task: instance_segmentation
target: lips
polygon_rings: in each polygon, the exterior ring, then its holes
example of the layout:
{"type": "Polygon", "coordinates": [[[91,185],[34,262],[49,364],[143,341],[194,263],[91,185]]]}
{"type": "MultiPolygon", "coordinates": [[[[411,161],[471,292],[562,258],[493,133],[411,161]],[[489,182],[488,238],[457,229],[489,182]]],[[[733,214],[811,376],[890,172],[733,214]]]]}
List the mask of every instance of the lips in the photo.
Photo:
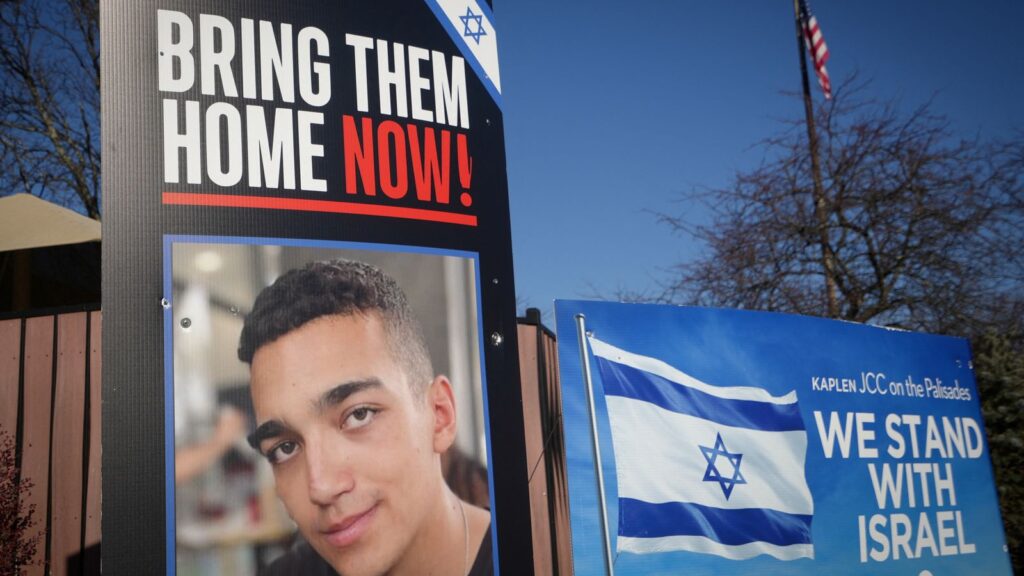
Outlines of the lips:
{"type": "Polygon", "coordinates": [[[319,531],[325,540],[335,547],[345,547],[354,543],[368,530],[377,511],[377,504],[363,512],[349,516],[338,522],[331,523],[328,527],[319,531]]]}

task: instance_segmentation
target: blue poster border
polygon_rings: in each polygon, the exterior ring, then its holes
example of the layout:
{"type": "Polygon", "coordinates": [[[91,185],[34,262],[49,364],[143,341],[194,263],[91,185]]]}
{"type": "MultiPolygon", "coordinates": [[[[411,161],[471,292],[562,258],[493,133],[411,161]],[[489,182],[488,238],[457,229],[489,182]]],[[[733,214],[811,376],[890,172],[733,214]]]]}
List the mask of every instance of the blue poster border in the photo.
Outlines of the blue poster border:
{"type": "MultiPolygon", "coordinates": [[[[494,495],[493,461],[487,376],[484,334],[479,254],[468,251],[404,245],[360,242],[261,237],[185,235],[164,235],[162,249],[163,271],[162,285],[163,293],[161,304],[163,308],[164,408],[165,460],[166,576],[176,576],[176,495],[174,479],[175,471],[174,416],[173,319],[173,244],[231,244],[235,245],[297,247],[346,250],[358,250],[460,257],[474,262],[478,348],[480,352],[480,371],[489,494],[494,495]]],[[[498,550],[498,512],[492,500],[491,511],[491,543],[495,576],[500,574],[498,550]]]]}

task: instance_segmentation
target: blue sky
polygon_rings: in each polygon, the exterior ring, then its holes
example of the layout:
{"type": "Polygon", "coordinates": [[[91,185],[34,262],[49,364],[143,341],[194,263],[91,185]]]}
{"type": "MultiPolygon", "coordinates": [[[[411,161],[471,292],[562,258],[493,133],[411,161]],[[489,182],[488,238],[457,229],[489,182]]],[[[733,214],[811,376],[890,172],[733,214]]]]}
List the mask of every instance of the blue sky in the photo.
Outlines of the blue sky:
{"type": "MultiPolygon", "coordinates": [[[[724,187],[736,172],[756,166],[762,154],[753,144],[779,128],[779,119],[801,117],[800,102],[782,93],[800,89],[792,5],[790,1],[663,2],[542,2],[538,0],[495,0],[494,10],[499,39],[517,292],[521,303],[543,309],[546,323],[553,324],[552,299],[655,289],[667,266],[698,254],[700,249],[658,224],[654,212],[681,214],[692,208],[677,202],[680,193],[697,186],[724,187]]],[[[912,2],[818,0],[813,5],[832,55],[828,66],[834,82],[854,72],[873,80],[871,95],[913,108],[934,97],[933,110],[948,116],[954,131],[964,136],[1005,137],[1024,126],[1024,45],[1020,40],[1024,3],[1012,0],[912,2]]]]}

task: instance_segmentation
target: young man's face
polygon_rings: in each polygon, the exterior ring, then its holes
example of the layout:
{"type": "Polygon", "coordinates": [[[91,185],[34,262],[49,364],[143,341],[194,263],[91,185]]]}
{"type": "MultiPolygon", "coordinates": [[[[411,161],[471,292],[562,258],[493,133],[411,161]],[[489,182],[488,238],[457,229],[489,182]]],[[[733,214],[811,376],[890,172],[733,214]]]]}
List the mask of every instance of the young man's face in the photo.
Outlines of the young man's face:
{"type": "Polygon", "coordinates": [[[251,389],[257,421],[257,446],[272,464],[278,494],[306,539],[338,572],[350,576],[381,573],[409,562],[415,551],[428,546],[431,519],[445,495],[437,457],[450,445],[454,431],[454,408],[446,412],[451,396],[450,384],[441,377],[413,385],[426,392],[413,394],[405,372],[391,354],[380,318],[375,314],[320,317],[257,350],[251,364],[251,389]]]}

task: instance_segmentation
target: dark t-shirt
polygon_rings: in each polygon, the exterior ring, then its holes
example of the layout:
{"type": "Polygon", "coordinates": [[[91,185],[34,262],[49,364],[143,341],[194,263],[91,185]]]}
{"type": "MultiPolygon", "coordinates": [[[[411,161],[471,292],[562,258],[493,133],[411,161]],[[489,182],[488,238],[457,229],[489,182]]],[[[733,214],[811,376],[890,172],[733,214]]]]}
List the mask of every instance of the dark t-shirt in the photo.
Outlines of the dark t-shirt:
{"type": "MultiPolygon", "coordinates": [[[[331,566],[319,556],[313,548],[305,541],[301,541],[284,555],[260,572],[260,576],[338,576],[331,566]]],[[[491,529],[490,524],[481,542],[469,576],[493,576],[493,560],[491,540],[491,529]]]]}

